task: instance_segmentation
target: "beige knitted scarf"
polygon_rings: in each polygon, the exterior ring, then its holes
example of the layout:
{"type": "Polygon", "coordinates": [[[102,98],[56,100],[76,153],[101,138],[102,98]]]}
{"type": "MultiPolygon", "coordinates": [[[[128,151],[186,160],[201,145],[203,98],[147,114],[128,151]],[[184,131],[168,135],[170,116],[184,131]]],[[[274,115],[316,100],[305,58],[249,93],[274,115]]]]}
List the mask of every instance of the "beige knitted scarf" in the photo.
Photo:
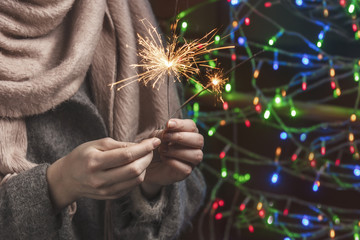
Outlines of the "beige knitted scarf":
{"type": "MultiPolygon", "coordinates": [[[[128,86],[118,92],[109,89],[109,84],[136,74],[136,70],[129,65],[138,63],[136,33],[146,36],[147,30],[140,20],[146,19],[155,26],[155,21],[148,0],[8,0],[0,0],[0,180],[7,175],[27,170],[36,165],[26,160],[27,142],[27,134],[24,118],[31,115],[41,114],[55,107],[75,94],[84,80],[86,74],[89,79],[95,103],[105,121],[110,136],[119,141],[136,141],[148,136],[157,127],[165,123],[168,117],[166,83],[159,90],[143,86],[137,82],[128,86]]],[[[170,97],[172,111],[178,107],[177,95],[173,93],[170,97]]],[[[174,92],[175,86],[172,81],[170,88],[174,92]]]]}

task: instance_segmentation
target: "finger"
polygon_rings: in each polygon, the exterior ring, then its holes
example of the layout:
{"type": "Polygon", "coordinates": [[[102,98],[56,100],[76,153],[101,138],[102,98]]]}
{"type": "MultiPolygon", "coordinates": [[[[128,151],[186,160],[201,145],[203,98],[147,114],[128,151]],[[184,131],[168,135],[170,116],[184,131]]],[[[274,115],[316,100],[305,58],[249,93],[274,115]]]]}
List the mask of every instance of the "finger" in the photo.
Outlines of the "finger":
{"type": "Polygon", "coordinates": [[[199,131],[194,121],[190,119],[170,119],[167,124],[166,132],[193,132],[198,133],[199,131]]]}
{"type": "Polygon", "coordinates": [[[160,148],[160,151],[161,157],[177,159],[190,164],[194,166],[198,165],[203,159],[203,154],[202,150],[198,149],[195,149],[187,148],[172,146],[174,147],[167,147],[165,146],[160,148]]]}
{"type": "Polygon", "coordinates": [[[164,143],[168,143],[169,142],[173,144],[171,145],[178,144],[194,148],[202,149],[204,144],[204,138],[201,134],[192,132],[173,132],[171,133],[165,133],[162,139],[164,143]]]}
{"type": "Polygon", "coordinates": [[[101,151],[105,151],[114,149],[118,148],[122,148],[127,147],[133,144],[133,143],[117,141],[109,137],[105,138],[104,138],[97,140],[91,142],[95,148],[101,151]]]}
{"type": "Polygon", "coordinates": [[[99,180],[100,178],[103,183],[102,187],[106,186],[110,186],[114,184],[116,184],[120,182],[125,182],[131,179],[137,178],[142,175],[151,162],[152,160],[153,155],[154,154],[150,153],[126,165],[104,171],[99,172],[98,174],[99,180]]]}
{"type": "MultiPolygon", "coordinates": [[[[194,166],[186,162],[183,162],[179,160],[175,159],[165,159],[165,158],[161,160],[163,160],[163,165],[164,163],[167,169],[167,172],[171,173],[172,178],[176,181],[180,181],[183,180],[190,175],[192,171],[194,166]]],[[[160,178],[162,177],[160,176],[159,176],[160,178]]]]}
{"type": "Polygon", "coordinates": [[[133,178],[123,182],[118,182],[110,186],[101,189],[94,193],[94,197],[98,199],[104,199],[102,200],[109,199],[115,199],[125,195],[126,194],[144,181],[146,172],[145,170],[142,174],[135,178],[133,178]]]}
{"type": "Polygon", "coordinates": [[[102,161],[101,168],[102,170],[123,166],[132,162],[148,154],[158,147],[161,143],[160,139],[156,138],[150,138],[152,139],[147,139],[139,143],[129,146],[125,148],[119,148],[107,151],[101,153],[100,157],[102,161]]]}

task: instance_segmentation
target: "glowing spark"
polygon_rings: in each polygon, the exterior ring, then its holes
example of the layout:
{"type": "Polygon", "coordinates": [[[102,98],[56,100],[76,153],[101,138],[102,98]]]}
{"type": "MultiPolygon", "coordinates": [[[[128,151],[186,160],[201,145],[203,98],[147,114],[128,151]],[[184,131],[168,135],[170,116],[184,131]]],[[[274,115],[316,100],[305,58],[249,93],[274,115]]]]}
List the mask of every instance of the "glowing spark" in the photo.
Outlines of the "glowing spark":
{"type": "MultiPolygon", "coordinates": [[[[184,42],[180,47],[179,40],[179,36],[174,33],[167,43],[165,48],[162,39],[156,28],[146,19],[141,21],[147,29],[148,35],[144,37],[137,33],[140,49],[138,55],[141,59],[139,63],[130,66],[143,71],[136,75],[111,84],[111,88],[119,84],[122,85],[116,89],[119,90],[131,83],[138,81],[146,85],[151,82],[153,88],[159,88],[161,84],[166,79],[166,76],[173,76],[176,80],[180,81],[181,77],[188,79],[199,73],[198,65],[209,67],[208,65],[202,65],[208,62],[199,58],[204,55],[216,50],[230,48],[234,48],[234,46],[223,47],[208,49],[209,46],[214,43],[213,38],[216,32],[214,29],[202,38],[187,42],[184,38],[184,42]]],[[[176,30],[177,22],[176,22],[172,28],[176,30]]]]}
{"type": "Polygon", "coordinates": [[[222,69],[216,69],[211,72],[207,74],[206,75],[206,76],[209,80],[209,84],[204,88],[206,89],[211,88],[211,89],[217,96],[219,100],[223,102],[221,95],[223,89],[228,80],[228,78],[225,78],[222,69]]]}

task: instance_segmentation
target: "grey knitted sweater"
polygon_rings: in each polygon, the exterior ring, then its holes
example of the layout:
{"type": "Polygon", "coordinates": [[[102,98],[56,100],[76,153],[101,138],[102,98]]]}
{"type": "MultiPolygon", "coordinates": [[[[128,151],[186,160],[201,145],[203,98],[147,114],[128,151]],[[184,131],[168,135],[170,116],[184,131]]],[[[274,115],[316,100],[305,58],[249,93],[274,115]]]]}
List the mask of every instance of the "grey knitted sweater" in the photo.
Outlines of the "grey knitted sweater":
{"type": "MultiPolygon", "coordinates": [[[[92,101],[86,82],[73,97],[56,108],[43,114],[27,118],[26,122],[28,138],[28,146],[27,159],[40,165],[14,177],[0,187],[0,239],[82,239],[93,240],[103,239],[104,233],[104,201],[88,199],[81,199],[77,201],[77,210],[72,220],[65,209],[59,214],[54,213],[49,195],[46,174],[47,166],[70,152],[79,145],[87,141],[107,137],[106,129],[102,119],[92,101]]],[[[128,195],[114,202],[113,209],[115,239],[176,239],[182,229],[190,223],[190,219],[196,212],[203,201],[205,190],[205,184],[200,172],[196,168],[191,175],[185,180],[163,188],[159,196],[150,203],[141,195],[140,189],[135,189],[128,195]]]]}

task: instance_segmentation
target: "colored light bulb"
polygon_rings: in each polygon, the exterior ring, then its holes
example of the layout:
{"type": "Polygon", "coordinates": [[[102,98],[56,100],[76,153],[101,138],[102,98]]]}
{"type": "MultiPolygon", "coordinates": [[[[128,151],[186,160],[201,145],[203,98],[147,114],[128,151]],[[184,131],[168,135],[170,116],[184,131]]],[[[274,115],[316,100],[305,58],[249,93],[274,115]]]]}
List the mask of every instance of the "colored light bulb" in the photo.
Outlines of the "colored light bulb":
{"type": "Polygon", "coordinates": [[[302,58],[302,62],[304,65],[308,65],[310,63],[309,59],[305,54],[302,58]]]}
{"type": "Polygon", "coordinates": [[[355,5],[354,4],[350,4],[348,8],[348,11],[351,15],[353,13],[355,9],[355,5]]]}
{"type": "Polygon", "coordinates": [[[262,209],[261,209],[258,214],[259,214],[260,218],[264,218],[265,216],[265,211],[262,209]]]}
{"type": "Polygon", "coordinates": [[[240,46],[244,46],[245,45],[246,39],[245,37],[239,37],[238,40],[238,42],[240,46]]]}
{"type": "Polygon", "coordinates": [[[220,40],[221,39],[219,35],[216,35],[214,39],[214,43],[217,44],[219,44],[220,40]]]}
{"type": "Polygon", "coordinates": [[[360,167],[358,166],[356,166],[353,172],[356,177],[359,177],[360,175],[360,167]]]}
{"type": "Polygon", "coordinates": [[[217,220],[221,220],[223,216],[222,213],[217,213],[215,216],[216,221],[217,220]]]}
{"type": "Polygon", "coordinates": [[[239,208],[240,211],[243,211],[245,208],[247,206],[243,203],[242,203],[239,208]]]}
{"type": "Polygon", "coordinates": [[[304,227],[309,226],[310,222],[308,218],[307,217],[303,217],[301,222],[303,226],[306,226],[304,227]]]}
{"type": "Polygon", "coordinates": [[[351,114],[350,119],[351,122],[355,122],[357,118],[355,114],[351,114]]]}
{"type": "Polygon", "coordinates": [[[213,136],[215,134],[216,130],[216,129],[217,128],[213,127],[209,129],[208,134],[209,136],[213,136]]]}
{"type": "Polygon", "coordinates": [[[279,174],[275,173],[272,175],[271,182],[273,183],[277,183],[278,179],[278,175],[279,174]]]}
{"type": "Polygon", "coordinates": [[[184,21],[181,25],[182,30],[186,30],[188,26],[188,23],[184,21]]]}
{"type": "Polygon", "coordinates": [[[270,110],[266,110],[264,113],[264,117],[265,119],[269,119],[270,115],[270,110]]]}
{"type": "Polygon", "coordinates": [[[335,230],[333,229],[331,229],[329,234],[331,238],[335,238],[335,230]]]}
{"type": "Polygon", "coordinates": [[[229,93],[230,92],[231,92],[232,87],[230,83],[227,83],[225,86],[225,91],[229,93]]]}
{"type": "Polygon", "coordinates": [[[303,0],[296,0],[295,2],[297,6],[302,6],[303,4],[303,0]]]}
{"type": "Polygon", "coordinates": [[[280,137],[282,140],[286,140],[288,136],[286,132],[281,132],[280,137]]]}

